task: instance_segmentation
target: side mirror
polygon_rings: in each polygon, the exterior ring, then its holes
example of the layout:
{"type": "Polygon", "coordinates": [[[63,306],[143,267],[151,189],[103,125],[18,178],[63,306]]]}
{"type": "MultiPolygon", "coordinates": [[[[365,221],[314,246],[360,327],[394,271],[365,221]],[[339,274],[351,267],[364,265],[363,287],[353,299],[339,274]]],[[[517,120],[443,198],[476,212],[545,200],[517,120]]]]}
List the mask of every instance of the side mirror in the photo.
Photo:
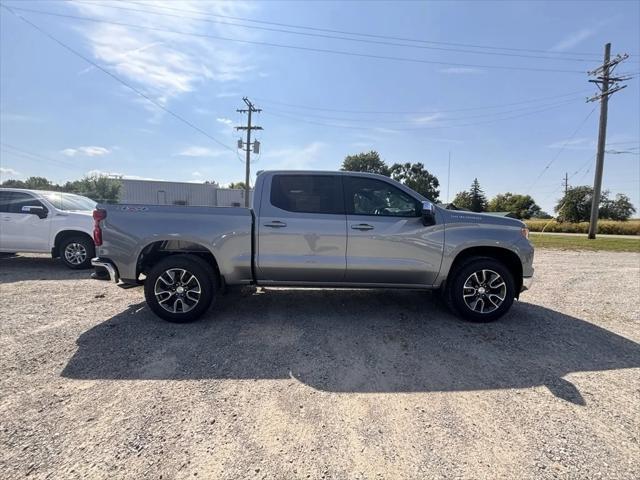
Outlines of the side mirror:
{"type": "Polygon", "coordinates": [[[428,226],[434,225],[436,223],[435,214],[435,208],[434,204],[428,201],[422,201],[422,211],[421,213],[423,225],[428,226]]]}
{"type": "Polygon", "coordinates": [[[22,206],[21,209],[22,212],[25,213],[36,215],[41,219],[46,218],[47,214],[47,213],[46,209],[42,206],[37,206],[33,205],[35,206],[22,206]]]}

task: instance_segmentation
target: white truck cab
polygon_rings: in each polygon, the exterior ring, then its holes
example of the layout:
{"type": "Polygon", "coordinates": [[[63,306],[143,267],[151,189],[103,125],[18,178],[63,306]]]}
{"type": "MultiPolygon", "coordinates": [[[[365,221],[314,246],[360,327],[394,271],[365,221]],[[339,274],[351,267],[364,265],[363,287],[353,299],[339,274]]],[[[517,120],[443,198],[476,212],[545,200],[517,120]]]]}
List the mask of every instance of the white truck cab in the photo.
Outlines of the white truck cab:
{"type": "Polygon", "coordinates": [[[55,258],[60,257],[66,266],[73,269],[90,268],[95,249],[92,234],[94,224],[92,214],[96,202],[86,197],[62,192],[4,188],[0,188],[0,253],[4,254],[21,252],[40,253],[49,253],[55,258]]]}

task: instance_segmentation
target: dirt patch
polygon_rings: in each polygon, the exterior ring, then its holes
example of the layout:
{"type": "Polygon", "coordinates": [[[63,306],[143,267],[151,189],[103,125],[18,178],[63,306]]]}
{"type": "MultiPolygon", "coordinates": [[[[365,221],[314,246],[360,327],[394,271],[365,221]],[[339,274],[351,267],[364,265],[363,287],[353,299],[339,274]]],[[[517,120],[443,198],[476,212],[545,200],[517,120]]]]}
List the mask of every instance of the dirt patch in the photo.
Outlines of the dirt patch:
{"type": "Polygon", "coordinates": [[[640,478],[640,310],[640,255],[629,253],[539,251],[536,258],[536,283],[501,321],[484,326],[457,321],[432,295],[417,292],[268,289],[251,294],[232,293],[221,298],[202,322],[176,326],[160,321],[145,307],[140,289],[122,290],[108,283],[89,280],[87,272],[74,272],[41,255],[0,259],[0,369],[0,470],[3,478],[247,478],[310,479],[439,478],[640,478]]]}

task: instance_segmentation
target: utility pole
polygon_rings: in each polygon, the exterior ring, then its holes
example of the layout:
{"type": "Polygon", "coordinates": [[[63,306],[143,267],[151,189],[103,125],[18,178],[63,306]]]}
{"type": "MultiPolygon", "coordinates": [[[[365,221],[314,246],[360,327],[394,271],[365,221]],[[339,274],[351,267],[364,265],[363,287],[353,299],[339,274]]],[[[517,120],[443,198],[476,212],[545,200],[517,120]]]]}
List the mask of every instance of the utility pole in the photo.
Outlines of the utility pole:
{"type": "Polygon", "coordinates": [[[449,202],[449,193],[450,181],[451,161],[451,153],[449,150],[448,166],[447,185],[447,205],[449,202]]]}
{"type": "Polygon", "coordinates": [[[565,177],[563,183],[565,194],[565,198],[568,192],[569,187],[568,180],[568,174],[569,173],[565,172],[565,177]]]}
{"type": "Polygon", "coordinates": [[[592,240],[596,238],[599,205],[601,196],[601,192],[603,172],[606,138],[608,107],[608,98],[614,93],[626,87],[626,85],[621,85],[618,83],[629,79],[631,77],[614,77],[611,75],[616,66],[628,58],[628,54],[618,55],[612,60],[610,59],[611,51],[611,44],[607,43],[605,47],[603,64],[587,74],[596,77],[588,81],[596,84],[600,88],[600,93],[586,100],[588,102],[600,100],[600,114],[594,183],[588,238],[592,240]]]}
{"type": "Polygon", "coordinates": [[[238,148],[246,151],[245,170],[245,207],[249,208],[250,188],[250,160],[251,150],[258,154],[260,145],[258,141],[251,142],[251,134],[252,130],[262,130],[262,127],[252,125],[252,113],[258,113],[262,111],[261,109],[257,109],[247,97],[243,97],[243,100],[248,108],[246,109],[237,109],[237,112],[242,113],[247,113],[248,117],[247,126],[237,126],[235,130],[246,130],[246,142],[242,142],[241,138],[238,142],[238,148]]]}

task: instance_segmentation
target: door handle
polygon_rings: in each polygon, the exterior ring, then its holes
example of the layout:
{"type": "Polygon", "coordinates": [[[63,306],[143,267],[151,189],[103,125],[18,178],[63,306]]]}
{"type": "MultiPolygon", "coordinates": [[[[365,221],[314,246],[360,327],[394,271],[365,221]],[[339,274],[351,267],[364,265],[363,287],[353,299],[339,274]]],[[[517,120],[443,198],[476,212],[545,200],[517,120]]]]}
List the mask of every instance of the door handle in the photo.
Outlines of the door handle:
{"type": "Polygon", "coordinates": [[[352,229],[359,230],[363,231],[370,230],[374,229],[374,226],[367,224],[353,224],[351,227],[352,229]]]}
{"type": "Polygon", "coordinates": [[[287,226],[287,224],[283,222],[279,221],[271,221],[273,222],[265,223],[264,225],[265,227],[276,228],[282,228],[287,226]]]}

